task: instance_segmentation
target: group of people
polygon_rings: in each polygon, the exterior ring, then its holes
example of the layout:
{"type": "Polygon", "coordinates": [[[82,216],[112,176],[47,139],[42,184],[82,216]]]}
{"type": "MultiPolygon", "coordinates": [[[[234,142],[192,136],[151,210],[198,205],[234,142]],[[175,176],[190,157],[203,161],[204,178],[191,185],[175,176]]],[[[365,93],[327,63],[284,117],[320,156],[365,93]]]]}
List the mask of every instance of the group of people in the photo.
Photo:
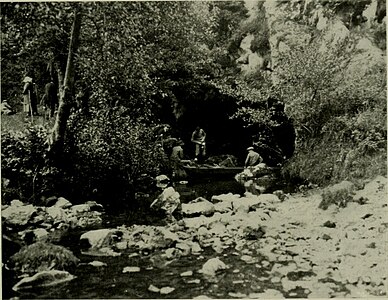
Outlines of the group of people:
{"type": "MultiPolygon", "coordinates": [[[[27,116],[34,116],[38,115],[38,96],[36,84],[34,82],[32,77],[26,76],[23,81],[24,85],[22,95],[23,93],[23,112],[27,114],[27,116]]],[[[45,85],[44,93],[41,99],[40,103],[50,118],[54,116],[56,110],[58,105],[58,99],[57,88],[55,84],[53,79],[51,79],[50,82],[45,85]]]]}
{"type": "MultiPolygon", "coordinates": [[[[193,133],[192,132],[191,141],[195,146],[195,161],[201,160],[205,157],[206,153],[206,133],[201,127],[197,126],[193,133]]],[[[263,159],[258,152],[256,152],[253,146],[247,148],[248,153],[244,163],[245,168],[253,167],[263,162],[263,159]]],[[[183,147],[184,143],[179,140],[173,148],[172,151],[170,159],[174,162],[178,162],[184,159],[183,151],[183,147]]]]}

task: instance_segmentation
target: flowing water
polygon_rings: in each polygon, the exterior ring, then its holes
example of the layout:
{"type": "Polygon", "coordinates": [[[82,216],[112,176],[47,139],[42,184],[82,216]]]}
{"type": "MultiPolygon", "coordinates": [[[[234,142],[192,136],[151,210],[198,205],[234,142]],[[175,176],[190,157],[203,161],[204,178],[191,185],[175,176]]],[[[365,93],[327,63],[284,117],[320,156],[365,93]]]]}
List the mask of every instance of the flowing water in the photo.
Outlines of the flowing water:
{"type": "MultiPolygon", "coordinates": [[[[135,255],[128,250],[118,257],[94,257],[81,254],[78,246],[79,238],[84,231],[72,231],[62,240],[61,244],[73,251],[81,262],[74,273],[76,278],[71,281],[50,287],[32,289],[24,292],[14,292],[9,289],[17,282],[16,278],[4,277],[8,274],[3,274],[3,298],[17,297],[21,299],[41,298],[191,298],[202,295],[214,298],[246,298],[248,294],[262,292],[268,288],[277,289],[281,288],[281,283],[273,283],[267,272],[271,269],[273,263],[261,264],[263,257],[256,253],[254,248],[246,249],[247,253],[251,253],[256,259],[254,263],[247,263],[241,260],[239,255],[233,248],[225,250],[222,254],[218,254],[211,249],[206,249],[199,255],[192,255],[176,259],[166,265],[166,261],[156,253],[145,255],[135,255]],[[214,278],[208,278],[197,272],[207,260],[214,257],[219,257],[229,268],[214,278]],[[174,288],[174,291],[167,295],[163,295],[147,290],[151,284],[159,288],[168,286],[174,288]],[[123,269],[128,266],[140,267],[140,271],[133,273],[123,273],[123,269]],[[95,260],[103,262],[107,266],[95,267],[87,264],[95,260]],[[179,274],[189,271],[193,272],[191,276],[183,277],[179,274]]],[[[233,181],[210,182],[206,181],[186,185],[181,189],[183,203],[199,195],[209,199],[212,195],[226,193],[244,193],[242,187],[233,181]]],[[[102,228],[112,227],[142,223],[141,220],[129,219],[123,214],[106,215],[102,228]]],[[[283,294],[288,297],[304,297],[303,290],[290,295],[283,294]]]]}

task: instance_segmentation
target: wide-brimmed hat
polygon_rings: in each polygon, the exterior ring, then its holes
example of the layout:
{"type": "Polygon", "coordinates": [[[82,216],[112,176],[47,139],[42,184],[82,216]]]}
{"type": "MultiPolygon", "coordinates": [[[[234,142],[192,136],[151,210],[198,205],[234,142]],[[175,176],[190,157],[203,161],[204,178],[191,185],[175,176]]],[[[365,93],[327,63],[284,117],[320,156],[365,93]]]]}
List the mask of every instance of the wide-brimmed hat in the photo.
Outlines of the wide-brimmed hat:
{"type": "Polygon", "coordinates": [[[166,188],[168,185],[170,181],[170,179],[165,175],[160,175],[156,177],[156,186],[162,188],[166,188]]]}
{"type": "Polygon", "coordinates": [[[251,146],[247,148],[247,151],[254,150],[254,147],[251,146]]]}
{"type": "Polygon", "coordinates": [[[31,77],[27,76],[23,79],[23,83],[33,82],[31,81],[33,81],[31,77]]]}

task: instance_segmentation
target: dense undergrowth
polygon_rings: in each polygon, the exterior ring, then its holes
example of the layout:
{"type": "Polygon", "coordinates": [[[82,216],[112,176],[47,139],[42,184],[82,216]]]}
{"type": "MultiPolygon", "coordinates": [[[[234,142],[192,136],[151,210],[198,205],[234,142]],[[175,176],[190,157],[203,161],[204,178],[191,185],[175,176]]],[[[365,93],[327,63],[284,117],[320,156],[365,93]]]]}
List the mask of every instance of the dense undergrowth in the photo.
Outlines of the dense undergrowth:
{"type": "Polygon", "coordinates": [[[92,118],[80,115],[74,117],[69,121],[69,125],[63,159],[52,159],[47,142],[49,129],[41,125],[32,125],[26,124],[24,130],[18,131],[2,129],[2,203],[9,203],[13,198],[36,204],[53,195],[69,197],[75,202],[82,202],[90,200],[96,200],[105,204],[113,204],[120,201],[121,205],[135,205],[134,196],[136,192],[147,192],[147,188],[152,187],[153,183],[152,178],[161,172],[167,173],[171,170],[162,150],[157,146],[159,142],[155,136],[154,127],[136,122],[117,109],[103,112],[97,112],[92,118]]]}

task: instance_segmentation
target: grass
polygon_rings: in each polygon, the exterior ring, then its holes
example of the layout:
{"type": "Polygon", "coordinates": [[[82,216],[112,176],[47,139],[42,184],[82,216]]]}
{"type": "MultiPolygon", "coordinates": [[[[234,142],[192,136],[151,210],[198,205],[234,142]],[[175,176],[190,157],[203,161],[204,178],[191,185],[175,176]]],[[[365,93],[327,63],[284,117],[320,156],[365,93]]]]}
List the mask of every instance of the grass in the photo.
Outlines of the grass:
{"type": "Polygon", "coordinates": [[[54,123],[54,118],[53,118],[49,120],[45,119],[43,115],[44,111],[39,111],[40,116],[34,116],[32,121],[31,117],[27,117],[25,113],[21,112],[19,112],[13,115],[1,115],[1,130],[4,131],[22,131],[24,130],[31,125],[38,125],[52,127],[54,123]]]}

